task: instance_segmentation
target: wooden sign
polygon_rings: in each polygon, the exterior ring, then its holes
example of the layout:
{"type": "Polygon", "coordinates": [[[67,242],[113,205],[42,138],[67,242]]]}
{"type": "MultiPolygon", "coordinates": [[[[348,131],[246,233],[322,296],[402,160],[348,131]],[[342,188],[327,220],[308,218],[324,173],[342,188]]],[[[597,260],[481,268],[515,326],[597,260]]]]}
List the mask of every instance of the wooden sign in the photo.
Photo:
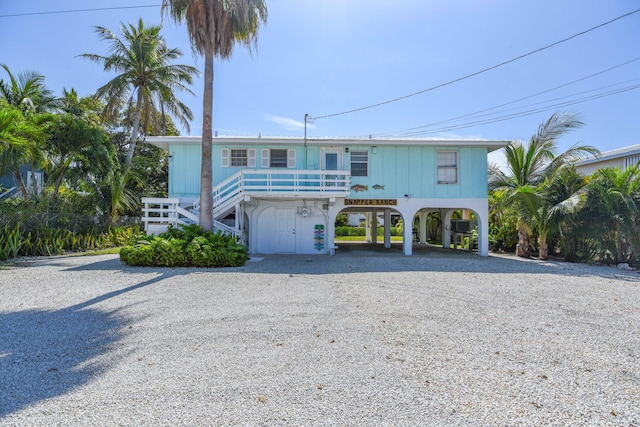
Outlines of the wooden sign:
{"type": "Polygon", "coordinates": [[[344,199],[344,206],[397,206],[397,199],[344,199]]]}

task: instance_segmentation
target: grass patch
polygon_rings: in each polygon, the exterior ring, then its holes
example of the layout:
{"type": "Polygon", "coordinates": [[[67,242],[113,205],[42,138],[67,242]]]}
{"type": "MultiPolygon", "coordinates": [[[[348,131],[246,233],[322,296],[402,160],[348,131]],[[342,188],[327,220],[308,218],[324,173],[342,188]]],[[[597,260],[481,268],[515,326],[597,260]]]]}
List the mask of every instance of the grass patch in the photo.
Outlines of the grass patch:
{"type": "Polygon", "coordinates": [[[100,249],[78,252],[75,252],[67,254],[69,256],[92,256],[96,255],[115,254],[119,254],[121,248],[119,247],[114,247],[110,248],[100,249]]]}

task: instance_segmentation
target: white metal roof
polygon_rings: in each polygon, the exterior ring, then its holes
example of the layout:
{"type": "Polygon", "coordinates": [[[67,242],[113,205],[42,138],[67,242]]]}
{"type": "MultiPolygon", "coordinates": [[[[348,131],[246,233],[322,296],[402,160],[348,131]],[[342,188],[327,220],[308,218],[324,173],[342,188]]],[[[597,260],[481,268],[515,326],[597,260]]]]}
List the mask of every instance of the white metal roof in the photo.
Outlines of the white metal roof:
{"type": "Polygon", "coordinates": [[[585,165],[593,163],[600,162],[617,158],[621,158],[633,155],[640,154],[640,144],[628,146],[600,153],[599,155],[591,155],[583,159],[576,162],[576,165],[585,165]]]}
{"type": "MultiPolygon", "coordinates": [[[[306,145],[339,146],[355,146],[359,145],[374,146],[433,146],[486,147],[490,152],[500,149],[508,145],[511,141],[501,140],[471,139],[416,138],[370,138],[364,137],[360,138],[354,137],[311,137],[306,139],[306,145]]],[[[301,145],[305,144],[305,139],[301,137],[245,136],[213,136],[213,144],[246,145],[273,145],[282,144],[301,145]]],[[[170,144],[182,144],[189,145],[201,143],[202,136],[158,136],[152,137],[148,136],[144,139],[149,143],[168,150],[170,144]]]]}

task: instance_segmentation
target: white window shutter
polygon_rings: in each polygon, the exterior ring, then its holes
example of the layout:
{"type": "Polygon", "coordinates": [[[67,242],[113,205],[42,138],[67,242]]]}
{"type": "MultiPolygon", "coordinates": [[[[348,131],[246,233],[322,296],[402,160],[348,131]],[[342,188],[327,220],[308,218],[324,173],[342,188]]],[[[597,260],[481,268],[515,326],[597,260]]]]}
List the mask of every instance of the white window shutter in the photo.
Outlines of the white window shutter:
{"type": "Polygon", "coordinates": [[[296,168],[296,150],[294,149],[288,149],[287,152],[287,168],[296,168]]]}
{"type": "Polygon", "coordinates": [[[247,167],[255,168],[256,166],[256,149],[248,149],[247,152],[247,167]]]}
{"type": "Polygon", "coordinates": [[[270,150],[268,149],[262,149],[261,160],[261,164],[262,168],[269,168],[270,166],[270,150]]]}
{"type": "Polygon", "coordinates": [[[227,148],[223,148],[221,151],[221,167],[226,168],[230,167],[230,150],[227,148]]]}

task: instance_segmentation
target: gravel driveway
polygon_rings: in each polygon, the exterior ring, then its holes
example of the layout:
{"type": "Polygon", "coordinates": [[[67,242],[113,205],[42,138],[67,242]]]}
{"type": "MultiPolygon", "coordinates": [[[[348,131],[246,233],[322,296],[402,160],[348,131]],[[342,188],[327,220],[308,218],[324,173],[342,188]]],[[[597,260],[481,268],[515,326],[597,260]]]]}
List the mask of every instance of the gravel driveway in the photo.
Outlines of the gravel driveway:
{"type": "Polygon", "coordinates": [[[251,260],[245,267],[218,270],[134,268],[121,264],[117,256],[47,258],[0,270],[0,425],[159,426],[236,426],[522,426],[640,426],[640,274],[613,268],[518,259],[508,256],[479,257],[464,252],[422,251],[409,258],[396,251],[338,250],[337,256],[268,256],[251,260]]]}

